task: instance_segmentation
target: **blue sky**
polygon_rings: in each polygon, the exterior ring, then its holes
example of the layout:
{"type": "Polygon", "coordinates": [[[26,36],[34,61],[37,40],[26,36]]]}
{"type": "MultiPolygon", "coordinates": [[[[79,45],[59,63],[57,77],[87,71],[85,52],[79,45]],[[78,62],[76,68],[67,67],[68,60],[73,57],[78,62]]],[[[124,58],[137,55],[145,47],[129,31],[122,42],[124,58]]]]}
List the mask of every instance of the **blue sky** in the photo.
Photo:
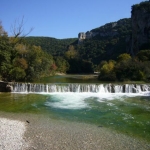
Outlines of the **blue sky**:
{"type": "Polygon", "coordinates": [[[68,38],[72,38],[77,37],[79,32],[85,32],[103,25],[107,23],[116,21],[123,18],[127,18],[131,17],[131,5],[139,3],[143,0],[1,0],[0,5],[1,3],[0,10],[0,19],[5,30],[11,35],[10,29],[16,19],[19,23],[24,15],[24,29],[26,33],[32,27],[35,29],[28,36],[41,36],[54,37],[59,39],[68,38]]]}

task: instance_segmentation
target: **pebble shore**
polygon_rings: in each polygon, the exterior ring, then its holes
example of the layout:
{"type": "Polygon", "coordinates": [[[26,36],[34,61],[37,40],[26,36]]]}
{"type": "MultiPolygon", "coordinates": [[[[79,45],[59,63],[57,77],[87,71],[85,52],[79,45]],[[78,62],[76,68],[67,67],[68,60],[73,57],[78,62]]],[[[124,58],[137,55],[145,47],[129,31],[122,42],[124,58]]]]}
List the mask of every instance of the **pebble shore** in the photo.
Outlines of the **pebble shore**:
{"type": "Polygon", "coordinates": [[[24,139],[24,134],[26,129],[25,125],[26,124],[20,121],[17,121],[4,118],[0,118],[0,150],[16,150],[28,148],[26,147],[28,146],[24,139]]]}
{"type": "Polygon", "coordinates": [[[0,113],[0,117],[5,115],[5,118],[0,118],[0,133],[1,134],[0,141],[0,150],[9,150],[7,149],[16,150],[20,150],[18,149],[25,150],[138,150],[150,150],[150,143],[121,134],[101,126],[98,126],[84,123],[74,122],[67,122],[69,121],[50,119],[52,118],[43,115],[23,114],[14,114],[0,113]]]}

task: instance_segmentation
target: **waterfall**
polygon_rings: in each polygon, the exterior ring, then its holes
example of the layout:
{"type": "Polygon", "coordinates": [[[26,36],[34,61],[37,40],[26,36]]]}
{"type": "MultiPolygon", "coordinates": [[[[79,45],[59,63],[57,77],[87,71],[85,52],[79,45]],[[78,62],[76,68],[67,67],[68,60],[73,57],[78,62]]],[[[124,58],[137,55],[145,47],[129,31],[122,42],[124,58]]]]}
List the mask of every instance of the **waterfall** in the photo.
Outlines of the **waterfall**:
{"type": "Polygon", "coordinates": [[[101,93],[137,93],[146,92],[150,92],[150,85],[146,84],[140,84],[142,85],[136,84],[116,84],[81,84],[75,83],[57,84],[43,84],[25,83],[14,83],[13,86],[13,92],[17,92],[34,93],[44,93],[61,92],[75,92],[80,93],[84,92],[101,93]]]}

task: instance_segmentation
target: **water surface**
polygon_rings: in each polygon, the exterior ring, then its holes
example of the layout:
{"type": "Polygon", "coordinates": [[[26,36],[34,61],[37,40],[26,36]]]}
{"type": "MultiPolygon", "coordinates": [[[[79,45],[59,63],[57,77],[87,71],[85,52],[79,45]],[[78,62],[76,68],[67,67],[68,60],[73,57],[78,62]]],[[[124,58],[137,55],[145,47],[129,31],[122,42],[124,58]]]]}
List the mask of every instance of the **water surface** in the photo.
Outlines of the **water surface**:
{"type": "Polygon", "coordinates": [[[66,93],[50,93],[38,94],[32,93],[28,94],[20,93],[0,93],[0,109],[1,111],[17,113],[26,113],[41,114],[45,114],[45,117],[50,117],[54,119],[61,119],[70,121],[83,122],[92,124],[96,124],[99,127],[106,127],[120,132],[126,134],[150,141],[150,96],[148,95],[125,94],[107,93],[99,94],[101,93],[73,93],[70,92],[66,93]]]}

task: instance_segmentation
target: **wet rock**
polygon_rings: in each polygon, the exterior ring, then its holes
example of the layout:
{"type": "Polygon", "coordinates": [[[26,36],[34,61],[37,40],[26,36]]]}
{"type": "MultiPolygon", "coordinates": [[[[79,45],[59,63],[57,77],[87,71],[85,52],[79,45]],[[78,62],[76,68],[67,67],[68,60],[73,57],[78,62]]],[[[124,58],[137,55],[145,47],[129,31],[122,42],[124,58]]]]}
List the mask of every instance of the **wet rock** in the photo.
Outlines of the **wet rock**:
{"type": "Polygon", "coordinates": [[[27,120],[26,121],[27,123],[31,123],[27,120]]]}
{"type": "Polygon", "coordinates": [[[9,84],[7,84],[6,87],[6,91],[8,92],[12,92],[13,90],[13,86],[9,84]]]}

